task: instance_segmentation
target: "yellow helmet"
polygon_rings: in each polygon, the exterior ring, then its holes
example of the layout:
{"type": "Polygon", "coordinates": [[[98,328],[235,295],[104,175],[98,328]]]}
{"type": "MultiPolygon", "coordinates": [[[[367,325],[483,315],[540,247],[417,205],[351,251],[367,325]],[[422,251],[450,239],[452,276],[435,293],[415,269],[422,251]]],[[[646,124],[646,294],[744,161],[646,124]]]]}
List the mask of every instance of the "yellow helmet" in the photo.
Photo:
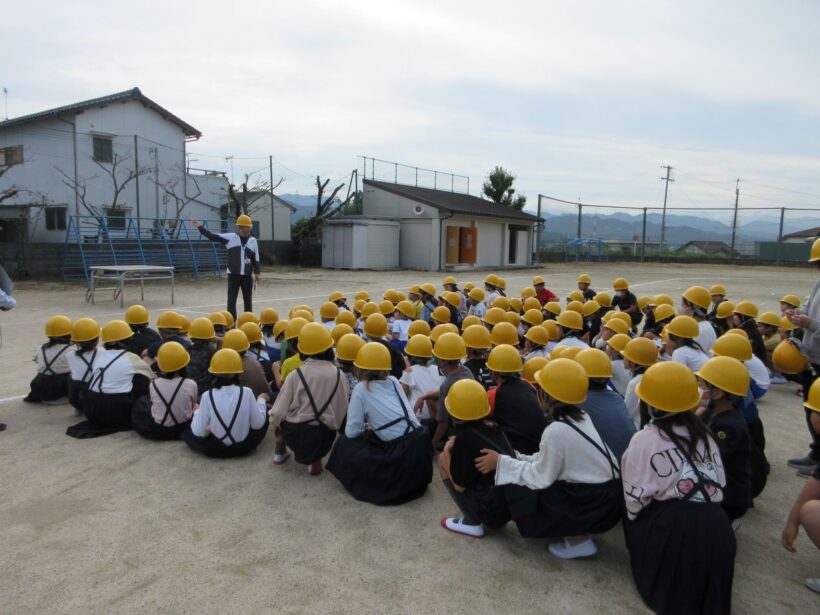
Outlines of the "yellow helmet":
{"type": "Polygon", "coordinates": [[[443,334],[437,339],[433,350],[433,354],[436,358],[447,361],[459,361],[465,358],[467,354],[466,346],[464,340],[456,333],[448,332],[443,334]]]}
{"type": "Polygon", "coordinates": [[[522,378],[526,381],[532,384],[536,383],[535,374],[540,370],[548,363],[548,359],[545,357],[533,357],[525,362],[523,368],[522,378]]]}
{"type": "Polygon", "coordinates": [[[536,296],[536,292],[534,288],[530,286],[524,287],[521,291],[521,301],[525,300],[529,298],[533,298],[536,296]]]}
{"type": "Polygon", "coordinates": [[[692,286],[682,293],[682,297],[690,303],[705,310],[709,308],[711,304],[711,292],[702,286],[692,286]]]}
{"type": "Polygon", "coordinates": [[[383,294],[383,299],[389,301],[393,304],[398,303],[398,298],[397,300],[398,294],[395,289],[387,289],[383,294]]]}
{"type": "Polygon", "coordinates": [[[734,302],[727,301],[723,301],[717,305],[715,312],[717,319],[723,319],[728,318],[733,312],[735,308],[734,302]]]}
{"type": "Polygon", "coordinates": [[[478,302],[483,302],[486,297],[486,293],[483,288],[475,287],[469,291],[469,296],[473,301],[478,302]]]}
{"type": "Polygon", "coordinates": [[[429,359],[433,357],[432,348],[433,348],[432,343],[428,336],[419,334],[410,337],[404,349],[405,355],[422,358],[429,359]]]}
{"type": "Polygon", "coordinates": [[[720,284],[715,284],[709,289],[710,296],[717,296],[715,295],[726,296],[727,292],[724,286],[720,284]]]}
{"type": "Polygon", "coordinates": [[[443,285],[453,285],[457,284],[457,279],[453,276],[446,276],[443,281],[443,285]]]}
{"type": "Polygon", "coordinates": [[[786,331],[792,331],[797,328],[787,317],[783,316],[781,320],[780,328],[784,329],[786,331]]]}
{"type": "Polygon", "coordinates": [[[700,335],[699,325],[695,319],[689,316],[684,315],[680,315],[671,320],[666,328],[668,333],[681,338],[694,339],[700,335]]]}
{"type": "Polygon", "coordinates": [[[287,320],[279,320],[274,324],[273,331],[273,335],[274,339],[278,338],[281,335],[286,332],[287,326],[290,322],[287,320]]]}
{"type": "Polygon", "coordinates": [[[372,302],[368,302],[361,308],[360,313],[361,317],[365,319],[371,315],[375,314],[380,313],[379,307],[377,303],[372,302]]]}
{"type": "MultiPolygon", "coordinates": [[[[334,303],[338,301],[344,300],[346,299],[345,294],[341,291],[334,291],[330,293],[328,298],[328,302],[332,302],[334,303]]],[[[357,293],[357,297],[359,296],[357,293]]]]}
{"type": "Polygon", "coordinates": [[[462,322],[462,330],[464,331],[471,326],[479,325],[483,328],[482,322],[480,318],[474,315],[467,315],[462,322]]]}
{"type": "Polygon", "coordinates": [[[804,406],[816,412],[820,412],[820,379],[816,379],[809,389],[807,400],[804,402],[804,406]]]}
{"type": "MultiPolygon", "coordinates": [[[[526,312],[533,309],[541,311],[542,307],[540,302],[537,298],[533,297],[528,297],[523,301],[522,308],[524,312],[526,312]]],[[[558,307],[560,313],[560,304],[558,307]]]]}
{"type": "Polygon", "coordinates": [[[561,314],[561,307],[559,302],[555,301],[551,301],[546,303],[542,309],[552,314],[557,316],[561,314]]]}
{"type": "Polygon", "coordinates": [[[642,310],[648,306],[651,299],[647,296],[642,296],[637,299],[637,304],[639,309],[642,310]]]}
{"type": "Polygon", "coordinates": [[[180,370],[190,363],[190,356],[187,350],[178,342],[170,341],[162,344],[157,353],[157,361],[160,371],[166,373],[172,373],[180,370]]]}
{"type": "Polygon", "coordinates": [[[523,307],[523,303],[521,299],[513,297],[509,299],[510,306],[510,310],[520,315],[522,312],[523,307]]]}
{"type": "Polygon", "coordinates": [[[320,317],[324,319],[331,320],[335,320],[339,313],[339,309],[338,305],[332,302],[325,302],[320,308],[320,317]]]}
{"type": "Polygon", "coordinates": [[[582,330],[583,328],[583,319],[579,313],[572,311],[565,311],[560,314],[557,319],[557,324],[565,329],[582,330]]]}
{"type": "Polygon", "coordinates": [[[632,322],[629,314],[624,312],[616,311],[612,313],[611,319],[620,319],[631,328],[632,322]]]}
{"type": "Polygon", "coordinates": [[[236,323],[236,328],[241,328],[244,324],[249,323],[259,324],[259,320],[256,315],[252,312],[244,312],[238,316],[236,323]]]}
{"type": "Polygon", "coordinates": [[[498,279],[496,275],[492,274],[488,274],[484,279],[484,281],[485,285],[496,286],[497,286],[498,282],[498,279]]]}
{"type": "Polygon", "coordinates": [[[187,316],[183,314],[179,314],[180,322],[180,334],[188,334],[191,324],[191,323],[187,316]]]}
{"type": "Polygon", "coordinates": [[[404,300],[406,301],[400,301],[396,306],[396,310],[408,318],[412,319],[415,315],[415,309],[411,302],[404,300]]]}
{"type": "Polygon", "coordinates": [[[779,328],[781,327],[781,316],[774,312],[768,311],[770,312],[765,312],[759,315],[757,319],[758,323],[760,323],[779,328]]]}
{"type": "Polygon", "coordinates": [[[534,286],[542,284],[545,284],[545,280],[541,275],[533,277],[532,281],[532,285],[534,286]]]}
{"type": "Polygon", "coordinates": [[[688,367],[675,361],[664,361],[653,365],[647,369],[642,379],[635,388],[635,393],[640,399],[653,408],[664,412],[677,413],[691,411],[699,404],[701,396],[698,387],[696,377],[688,367]]]}
{"type": "Polygon", "coordinates": [[[113,320],[108,322],[102,327],[101,336],[103,344],[107,343],[119,341],[133,337],[133,332],[128,324],[121,320],[113,320]]]}
{"type": "Polygon", "coordinates": [[[737,359],[727,356],[716,356],[705,362],[695,374],[703,380],[715,387],[736,396],[745,397],[749,389],[750,383],[750,375],[748,369],[737,359]]]}
{"type": "Polygon", "coordinates": [[[781,298],[780,302],[788,304],[794,306],[794,308],[799,308],[801,305],[801,300],[797,295],[793,294],[787,294],[781,298]]]}
{"type": "Polygon", "coordinates": [[[505,279],[500,277],[496,277],[496,282],[495,286],[501,290],[505,290],[506,288],[506,283],[505,279]]]}
{"type": "Polygon", "coordinates": [[[812,245],[811,249],[811,253],[810,257],[809,262],[815,262],[820,260],[820,239],[815,239],[812,245]]]}
{"type": "Polygon", "coordinates": [[[459,334],[458,328],[454,324],[450,323],[443,323],[435,326],[432,330],[429,335],[430,340],[434,343],[445,333],[452,333],[459,334]]]}
{"type": "Polygon", "coordinates": [[[407,333],[411,337],[415,335],[422,335],[429,336],[431,332],[431,328],[427,322],[422,320],[416,320],[411,323],[407,333]]]}
{"type": "MultiPolygon", "coordinates": [[[[356,301],[362,301],[366,302],[370,300],[370,294],[366,291],[359,291],[355,294],[354,299],[356,301]]],[[[418,295],[418,286],[415,286],[416,290],[414,291],[412,286],[409,292],[413,292],[418,295]]],[[[336,291],[342,294],[341,291],[336,291]]]]}
{"type": "Polygon", "coordinates": [[[451,316],[449,308],[445,306],[438,306],[432,311],[431,315],[431,319],[439,323],[446,323],[450,322],[450,318],[451,316]]]}
{"type": "Polygon", "coordinates": [[[585,301],[585,297],[583,293],[579,290],[574,290],[569,292],[567,296],[568,302],[576,301],[582,303],[585,301]]]}
{"type": "Polygon", "coordinates": [[[530,309],[525,312],[522,318],[523,322],[524,322],[532,326],[540,325],[543,321],[543,315],[539,309],[530,309]]]}
{"type": "Polygon", "coordinates": [[[594,348],[582,349],[576,356],[574,360],[582,366],[589,378],[611,378],[613,374],[611,361],[604,351],[594,348]]]}
{"type": "Polygon", "coordinates": [[[753,303],[749,301],[741,301],[735,305],[734,313],[740,314],[746,316],[750,318],[756,318],[758,314],[758,307],[753,303]]]}
{"type": "Polygon", "coordinates": [[[740,336],[748,340],[750,339],[748,333],[744,329],[740,328],[732,328],[727,331],[724,335],[735,335],[740,336]]]}
{"type": "Polygon", "coordinates": [[[253,322],[246,322],[238,329],[245,334],[250,344],[261,343],[263,339],[261,328],[260,329],[259,325],[253,322]]]}
{"type": "Polygon", "coordinates": [[[515,326],[507,322],[501,322],[493,327],[491,334],[491,341],[494,346],[508,344],[506,345],[517,346],[519,343],[518,332],[515,326]]]}
{"type": "Polygon", "coordinates": [[[298,342],[297,346],[300,353],[308,356],[320,354],[332,347],[334,342],[330,332],[322,323],[307,323],[301,329],[298,336],[298,342]]]}
{"type": "Polygon", "coordinates": [[[233,316],[229,311],[225,310],[220,310],[223,315],[227,324],[225,325],[228,327],[234,327],[235,322],[233,316]]]}
{"type": "Polygon", "coordinates": [[[260,314],[259,325],[273,325],[279,320],[278,313],[274,308],[268,307],[262,310],[260,314]]]}
{"type": "Polygon", "coordinates": [[[490,349],[492,346],[491,335],[488,329],[482,325],[472,325],[464,329],[462,336],[465,342],[466,347],[472,349],[490,349]]]}
{"type": "Polygon", "coordinates": [[[540,371],[535,374],[535,378],[538,384],[546,393],[550,397],[562,403],[575,405],[585,401],[589,384],[587,375],[582,366],[573,360],[562,357],[548,362],[540,371]]]}
{"type": "Polygon", "coordinates": [[[562,346],[560,356],[556,358],[561,358],[574,359],[583,349],[577,346],[562,346]]]}
{"type": "Polygon", "coordinates": [[[607,345],[613,348],[616,352],[622,353],[629,342],[631,338],[626,334],[618,333],[607,340],[607,345]]]}
{"type": "Polygon", "coordinates": [[[545,346],[548,344],[550,335],[545,328],[538,326],[532,326],[525,334],[525,339],[537,346],[545,346]]]}
{"type": "Polygon", "coordinates": [[[131,306],[126,310],[125,317],[125,322],[132,325],[143,325],[149,323],[149,312],[144,306],[136,304],[131,306]]]}
{"type": "Polygon", "coordinates": [[[623,290],[627,290],[629,286],[628,285],[628,281],[624,278],[617,278],[613,283],[613,289],[617,291],[623,290]]]}
{"type": "Polygon", "coordinates": [[[352,307],[353,307],[353,311],[359,314],[361,313],[362,309],[366,304],[367,302],[362,299],[358,299],[360,300],[355,300],[352,307]]]}
{"type": "Polygon", "coordinates": [[[566,310],[576,312],[581,315],[583,311],[583,303],[580,301],[571,301],[566,305],[566,310]]]}
{"type": "Polygon", "coordinates": [[[247,336],[241,329],[233,329],[225,333],[223,340],[223,348],[228,348],[240,352],[246,351],[250,346],[250,344],[247,336]]]}
{"type": "Polygon", "coordinates": [[[496,308],[494,307],[487,310],[484,315],[483,320],[484,323],[494,326],[501,322],[505,322],[504,317],[505,312],[500,308],[496,308]]]}
{"type": "Polygon", "coordinates": [[[509,310],[510,306],[510,302],[507,298],[502,296],[499,296],[494,299],[491,307],[499,308],[505,311],[509,310]]]}
{"type": "Polygon", "coordinates": [[[214,326],[211,320],[205,317],[200,317],[195,319],[191,324],[189,335],[192,339],[204,339],[209,340],[215,337],[215,333],[214,326]]]}
{"type": "Polygon", "coordinates": [[[629,340],[625,347],[621,352],[624,358],[637,365],[644,366],[649,366],[655,364],[658,358],[658,348],[652,340],[642,337],[629,340]]]}
{"type": "Polygon", "coordinates": [[[521,318],[519,314],[514,312],[506,312],[505,315],[505,322],[512,324],[517,329],[520,324],[521,318]]]}
{"type": "Polygon", "coordinates": [[[72,321],[67,317],[63,315],[57,315],[47,319],[45,326],[45,335],[48,337],[59,337],[70,336],[72,332],[72,321]]]}
{"type": "Polygon", "coordinates": [[[540,326],[547,331],[549,336],[549,340],[553,341],[557,341],[559,339],[559,335],[558,326],[556,322],[552,320],[545,320],[540,326]]]}
{"type": "Polygon", "coordinates": [[[229,348],[223,348],[214,353],[210,361],[209,372],[213,374],[242,374],[244,371],[242,359],[238,353],[234,350],[229,348]]]}
{"type": "Polygon", "coordinates": [[[471,282],[467,282],[462,285],[462,289],[467,292],[469,293],[469,291],[473,289],[476,286],[471,282]]]}
{"type": "Polygon", "coordinates": [[[291,340],[297,338],[301,330],[309,322],[305,319],[298,316],[287,321],[284,331],[285,331],[285,340],[291,340]]]}
{"type": "Polygon", "coordinates": [[[797,374],[807,370],[809,365],[808,361],[792,340],[784,340],[778,344],[772,353],[772,360],[776,368],[781,372],[787,374],[797,374]]]}
{"type": "Polygon", "coordinates": [[[356,319],[353,313],[347,310],[341,310],[335,319],[335,324],[338,325],[344,324],[354,329],[356,326],[356,319]]]}
{"type": "Polygon", "coordinates": [[[616,334],[627,334],[629,330],[629,326],[620,319],[610,318],[606,323],[602,325],[602,328],[606,328],[611,330],[616,334]]]}
{"type": "Polygon", "coordinates": [[[486,365],[490,370],[500,373],[517,373],[523,371],[523,366],[521,357],[517,349],[504,343],[493,348],[488,357],[486,365]]]}
{"type": "Polygon", "coordinates": [[[91,318],[83,317],[75,321],[71,328],[71,341],[75,343],[80,343],[92,340],[99,337],[101,332],[101,328],[97,322],[91,318]]]}
{"type": "Polygon", "coordinates": [[[212,313],[208,315],[208,319],[212,322],[213,325],[220,325],[226,328],[227,324],[227,321],[223,313],[219,311],[212,313]]]}
{"type": "Polygon", "coordinates": [[[352,333],[348,333],[337,340],[335,352],[338,360],[343,361],[355,361],[358,351],[367,343],[360,337],[352,333]]]}
{"type": "Polygon", "coordinates": [[[653,296],[650,302],[650,306],[668,305],[673,306],[674,302],[670,295],[664,294],[660,294],[653,296]]]}
{"type": "Polygon", "coordinates": [[[345,323],[341,323],[334,326],[334,327],[331,331],[331,336],[334,344],[338,343],[341,338],[348,334],[354,333],[354,329],[349,325],[345,323]]]}
{"type": "Polygon", "coordinates": [[[591,278],[589,275],[585,274],[580,274],[577,279],[575,283],[582,283],[591,284],[591,278]]]}
{"type": "Polygon", "coordinates": [[[590,300],[583,304],[582,309],[582,316],[587,317],[591,316],[595,314],[600,310],[601,306],[596,300],[590,300]]]}
{"type": "Polygon", "coordinates": [[[672,306],[668,304],[660,304],[654,309],[654,313],[655,323],[660,322],[677,316],[677,310],[672,306]]]}
{"type": "Polygon", "coordinates": [[[236,220],[235,225],[241,227],[252,227],[252,219],[248,216],[243,214],[239,216],[236,220]]]}
{"type": "Polygon", "coordinates": [[[363,328],[365,335],[372,338],[383,338],[387,335],[388,329],[388,324],[385,316],[380,313],[372,314],[366,318],[363,328]]]}
{"type": "Polygon", "coordinates": [[[357,353],[353,364],[360,369],[370,371],[390,371],[391,367],[391,362],[390,353],[384,345],[377,342],[370,342],[362,346],[357,353]]]}
{"type": "Polygon", "coordinates": [[[453,383],[444,401],[445,408],[452,417],[458,420],[467,421],[479,420],[487,416],[491,412],[486,391],[482,385],[475,380],[463,379],[453,383]]]}
{"type": "Polygon", "coordinates": [[[179,314],[174,311],[164,311],[159,316],[156,324],[159,329],[177,330],[181,328],[181,320],[179,314]]]}
{"type": "Polygon", "coordinates": [[[594,298],[602,307],[612,307],[612,296],[607,292],[598,292],[594,298]]]}
{"type": "Polygon", "coordinates": [[[378,304],[379,312],[384,316],[389,316],[393,314],[395,310],[394,304],[389,300],[385,299],[378,304]]]}
{"type": "Polygon", "coordinates": [[[433,297],[437,296],[436,295],[436,289],[434,285],[430,283],[425,283],[420,286],[420,291],[421,291],[433,297]]]}

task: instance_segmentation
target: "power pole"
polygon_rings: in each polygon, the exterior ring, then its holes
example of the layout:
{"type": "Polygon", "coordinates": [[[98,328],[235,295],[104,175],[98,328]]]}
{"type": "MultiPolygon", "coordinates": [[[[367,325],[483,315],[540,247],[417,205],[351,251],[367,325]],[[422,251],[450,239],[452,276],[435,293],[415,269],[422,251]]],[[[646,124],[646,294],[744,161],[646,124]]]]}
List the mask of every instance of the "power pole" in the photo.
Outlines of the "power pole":
{"type": "Polygon", "coordinates": [[[666,169],[666,176],[658,178],[665,182],[665,186],[663,206],[661,227],[660,248],[661,252],[663,251],[665,238],[665,222],[667,205],[668,191],[669,183],[676,181],[671,178],[671,173],[672,167],[668,165],[664,166],[663,165],[659,168],[666,169]]]}
{"type": "Polygon", "coordinates": [[[273,190],[274,183],[273,182],[273,160],[272,155],[269,155],[269,175],[270,187],[271,209],[271,238],[272,246],[271,253],[274,253],[273,247],[275,240],[275,204],[273,190]]]}
{"type": "Polygon", "coordinates": [[[739,184],[740,180],[739,177],[736,181],[736,197],[734,207],[733,222],[732,226],[731,247],[731,258],[734,259],[735,251],[736,238],[737,218],[738,214],[739,194],[739,184]]]}

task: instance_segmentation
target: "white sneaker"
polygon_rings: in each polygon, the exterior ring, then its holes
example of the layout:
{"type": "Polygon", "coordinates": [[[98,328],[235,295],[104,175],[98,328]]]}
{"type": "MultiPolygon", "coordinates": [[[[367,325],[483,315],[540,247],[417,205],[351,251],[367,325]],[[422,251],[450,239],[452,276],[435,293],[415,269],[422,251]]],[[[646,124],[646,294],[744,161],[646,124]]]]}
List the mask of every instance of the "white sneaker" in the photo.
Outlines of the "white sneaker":
{"type": "Polygon", "coordinates": [[[788,382],[788,380],[780,374],[776,374],[778,375],[771,375],[770,378],[770,383],[773,384],[784,384],[788,382]]]}
{"type": "Polygon", "coordinates": [[[78,409],[77,408],[73,408],[72,411],[72,416],[74,417],[78,417],[82,416],[82,412],[78,409]]]}
{"type": "Polygon", "coordinates": [[[482,538],[485,533],[484,528],[480,525],[470,525],[463,523],[463,518],[451,518],[443,517],[440,522],[442,527],[450,531],[475,538],[482,538]]]}
{"type": "Polygon", "coordinates": [[[549,544],[549,551],[558,558],[565,559],[572,559],[590,557],[596,554],[598,550],[592,538],[590,537],[580,543],[570,544],[565,537],[562,543],[549,544]]]}
{"type": "Polygon", "coordinates": [[[815,592],[820,593],[820,578],[806,578],[805,584],[808,588],[815,592]]]}
{"type": "Polygon", "coordinates": [[[735,519],[731,522],[731,526],[734,532],[738,531],[741,525],[741,523],[740,519],[735,519]]]}
{"type": "Polygon", "coordinates": [[[274,454],[273,463],[276,465],[280,465],[284,463],[290,456],[290,452],[286,451],[285,453],[281,454],[274,454]]]}

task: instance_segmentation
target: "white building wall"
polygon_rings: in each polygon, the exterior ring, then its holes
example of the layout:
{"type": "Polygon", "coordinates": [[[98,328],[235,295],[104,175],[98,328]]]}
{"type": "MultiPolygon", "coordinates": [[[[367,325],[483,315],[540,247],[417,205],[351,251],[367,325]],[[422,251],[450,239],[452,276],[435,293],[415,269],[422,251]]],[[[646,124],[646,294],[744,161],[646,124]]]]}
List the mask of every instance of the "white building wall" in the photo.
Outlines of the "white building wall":
{"type": "Polygon", "coordinates": [[[438,218],[438,212],[436,208],[418,202],[380,189],[372,186],[364,186],[362,215],[368,217],[403,218],[438,218]],[[416,207],[421,206],[421,213],[416,213],[416,207]]]}
{"type": "Polygon", "coordinates": [[[420,220],[405,220],[401,222],[399,243],[400,249],[400,267],[407,269],[431,270],[431,257],[432,247],[436,244],[431,241],[432,235],[432,226],[430,218],[420,220]]]}
{"type": "Polygon", "coordinates": [[[269,194],[264,194],[253,201],[249,208],[251,216],[254,221],[259,223],[259,233],[258,238],[267,241],[274,239],[277,241],[291,241],[291,216],[292,210],[288,207],[274,200],[273,217],[274,225],[273,230],[271,227],[271,219],[272,215],[271,204],[272,199],[269,194]],[[275,234],[275,237],[272,236],[272,229],[275,234]]]}
{"type": "Polygon", "coordinates": [[[505,245],[505,241],[503,235],[503,231],[506,225],[499,223],[482,221],[476,221],[476,226],[478,230],[477,267],[497,267],[506,264],[506,259],[502,259],[502,251],[505,245]]]}

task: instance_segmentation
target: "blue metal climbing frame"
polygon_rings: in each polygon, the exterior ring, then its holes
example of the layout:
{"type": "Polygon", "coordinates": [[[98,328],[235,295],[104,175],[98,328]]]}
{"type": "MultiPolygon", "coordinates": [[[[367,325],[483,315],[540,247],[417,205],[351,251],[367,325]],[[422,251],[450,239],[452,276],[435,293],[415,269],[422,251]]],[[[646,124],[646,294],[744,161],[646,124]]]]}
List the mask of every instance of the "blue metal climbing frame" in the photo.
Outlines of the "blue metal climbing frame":
{"type": "Polygon", "coordinates": [[[591,261],[596,260],[600,262],[609,260],[609,247],[603,240],[592,238],[579,238],[567,242],[565,245],[565,262],[570,262],[570,254],[574,253],[574,259],[576,263],[582,260],[591,261]]]}

